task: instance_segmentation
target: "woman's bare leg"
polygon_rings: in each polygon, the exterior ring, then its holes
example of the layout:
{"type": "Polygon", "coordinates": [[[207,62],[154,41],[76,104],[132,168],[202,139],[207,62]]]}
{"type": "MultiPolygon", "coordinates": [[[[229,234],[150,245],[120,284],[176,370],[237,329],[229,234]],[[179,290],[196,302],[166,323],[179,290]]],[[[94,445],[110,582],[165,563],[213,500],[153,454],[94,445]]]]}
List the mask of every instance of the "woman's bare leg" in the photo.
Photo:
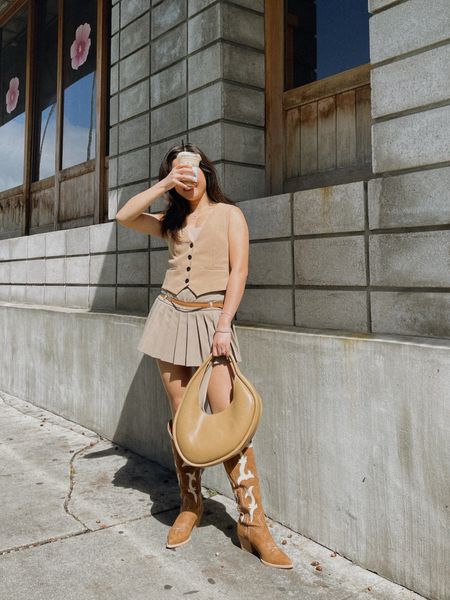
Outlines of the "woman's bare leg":
{"type": "Polygon", "coordinates": [[[208,384],[207,394],[212,413],[220,412],[228,406],[232,397],[232,377],[234,374],[228,359],[224,356],[214,357],[214,361],[212,364],[212,370],[208,384]]]}
{"type": "MultiPolygon", "coordinates": [[[[176,447],[172,433],[170,431],[170,441],[180,492],[180,511],[167,534],[166,547],[174,548],[189,542],[193,528],[199,524],[203,514],[204,508],[201,486],[201,476],[204,468],[190,466],[182,458],[176,447]]],[[[192,367],[177,365],[156,358],[160,373],[170,404],[173,420],[181,402],[186,387],[192,375],[192,367]]]]}
{"type": "MultiPolygon", "coordinates": [[[[223,356],[219,357],[214,357],[214,361],[211,366],[212,370],[208,384],[207,394],[212,413],[219,412],[225,409],[229,404],[231,399],[232,379],[233,372],[228,360],[223,356]]],[[[193,374],[196,367],[190,367],[182,365],[176,365],[159,359],[155,359],[157,363],[161,378],[169,400],[172,416],[173,417],[181,402],[187,385],[193,374]]]]}
{"type": "Polygon", "coordinates": [[[188,383],[192,376],[193,372],[192,367],[181,365],[176,365],[159,359],[155,359],[157,363],[161,378],[168,397],[173,418],[182,400],[184,392],[188,383]]]}

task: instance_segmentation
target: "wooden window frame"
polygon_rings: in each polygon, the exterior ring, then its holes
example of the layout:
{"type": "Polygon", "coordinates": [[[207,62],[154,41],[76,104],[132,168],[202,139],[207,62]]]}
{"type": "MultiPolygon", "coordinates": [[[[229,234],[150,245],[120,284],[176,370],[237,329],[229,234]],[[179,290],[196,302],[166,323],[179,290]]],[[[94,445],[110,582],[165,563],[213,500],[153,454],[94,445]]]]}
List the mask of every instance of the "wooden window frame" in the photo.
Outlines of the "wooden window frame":
{"type": "Polygon", "coordinates": [[[27,7],[26,93],[25,100],[25,127],[23,184],[0,192],[2,198],[13,196],[22,191],[24,210],[21,225],[21,235],[29,235],[31,218],[31,191],[54,187],[53,229],[57,230],[62,227],[58,217],[61,200],[61,183],[68,177],[95,171],[93,224],[104,222],[107,211],[106,193],[107,189],[107,155],[108,84],[109,78],[108,68],[109,58],[109,2],[105,0],[97,0],[96,105],[96,134],[95,143],[96,153],[94,159],[66,168],[62,170],[63,102],[63,78],[62,74],[63,58],[63,15],[64,0],[58,0],[57,91],[56,105],[57,109],[55,156],[55,174],[50,177],[32,182],[33,147],[36,143],[34,128],[37,116],[35,97],[36,89],[37,36],[36,29],[38,0],[15,0],[0,16],[0,27],[4,26],[17,12],[27,7]]]}
{"type": "Polygon", "coordinates": [[[266,195],[271,195],[283,193],[284,177],[283,178],[284,134],[283,110],[284,72],[284,34],[285,0],[265,0],[265,112],[266,134],[266,195]]]}

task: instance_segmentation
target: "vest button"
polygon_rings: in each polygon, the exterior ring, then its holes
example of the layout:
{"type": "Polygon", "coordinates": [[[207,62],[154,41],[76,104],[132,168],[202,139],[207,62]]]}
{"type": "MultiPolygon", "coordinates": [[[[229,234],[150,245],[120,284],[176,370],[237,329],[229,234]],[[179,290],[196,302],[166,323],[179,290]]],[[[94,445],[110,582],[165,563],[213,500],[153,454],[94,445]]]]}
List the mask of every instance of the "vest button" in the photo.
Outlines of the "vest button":
{"type": "Polygon", "coordinates": [[[191,241],[190,245],[191,249],[193,247],[193,243],[191,241]]]}
{"type": "Polygon", "coordinates": [[[187,268],[187,271],[190,271],[191,269],[191,268],[189,265],[187,268]]]}
{"type": "Polygon", "coordinates": [[[188,255],[188,259],[192,259],[192,255],[188,255]]]}
{"type": "Polygon", "coordinates": [[[186,278],[185,281],[185,283],[188,283],[189,282],[189,278],[186,278]]]}

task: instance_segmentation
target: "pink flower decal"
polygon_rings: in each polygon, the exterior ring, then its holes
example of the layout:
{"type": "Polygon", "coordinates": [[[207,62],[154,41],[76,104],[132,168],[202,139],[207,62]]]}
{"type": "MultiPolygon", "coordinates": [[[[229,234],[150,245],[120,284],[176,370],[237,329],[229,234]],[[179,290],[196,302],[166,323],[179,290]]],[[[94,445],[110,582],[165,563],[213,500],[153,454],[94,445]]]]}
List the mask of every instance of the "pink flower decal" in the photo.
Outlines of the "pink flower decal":
{"type": "Polygon", "coordinates": [[[75,39],[70,48],[71,64],[72,68],[76,70],[87,61],[91,40],[89,36],[91,31],[91,27],[88,23],[84,23],[77,28],[76,31],[75,39]]]}
{"type": "Polygon", "coordinates": [[[18,102],[19,94],[19,80],[16,76],[10,80],[8,92],[6,94],[6,110],[9,115],[16,107],[18,102]]]}

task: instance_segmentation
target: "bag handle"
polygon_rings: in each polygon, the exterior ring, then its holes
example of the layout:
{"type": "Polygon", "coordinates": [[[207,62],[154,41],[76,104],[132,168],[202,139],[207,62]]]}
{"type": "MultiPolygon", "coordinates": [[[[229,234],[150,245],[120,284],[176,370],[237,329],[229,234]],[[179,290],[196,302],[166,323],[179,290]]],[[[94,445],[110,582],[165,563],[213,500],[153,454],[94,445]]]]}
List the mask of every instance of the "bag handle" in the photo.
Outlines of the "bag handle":
{"type": "MultiPolygon", "coordinates": [[[[212,352],[210,352],[201,365],[197,369],[191,379],[192,382],[194,378],[199,381],[199,389],[201,389],[204,384],[206,374],[210,365],[214,359],[219,357],[213,356],[212,352]]],[[[234,378],[239,378],[240,374],[239,370],[234,357],[231,352],[226,358],[230,363],[234,374],[234,378]]],[[[185,395],[188,391],[186,387],[185,395]]],[[[208,381],[207,388],[209,385],[209,379],[208,381]]],[[[200,402],[200,406],[204,403],[200,402]]],[[[212,373],[212,366],[211,371],[210,377],[212,373]]],[[[232,384],[233,384],[233,379],[231,380],[232,384]]],[[[223,354],[218,356],[224,356],[223,354]]],[[[205,398],[206,401],[206,395],[205,398]]]]}

